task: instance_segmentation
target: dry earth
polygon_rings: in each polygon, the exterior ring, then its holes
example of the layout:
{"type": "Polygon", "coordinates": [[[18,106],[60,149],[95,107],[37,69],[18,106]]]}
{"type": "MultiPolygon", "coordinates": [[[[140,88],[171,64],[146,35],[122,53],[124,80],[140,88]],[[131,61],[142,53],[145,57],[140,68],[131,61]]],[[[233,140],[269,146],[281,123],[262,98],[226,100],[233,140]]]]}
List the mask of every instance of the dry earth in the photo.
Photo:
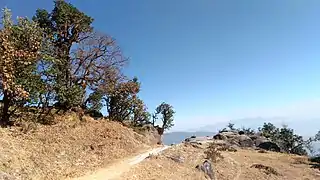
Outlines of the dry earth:
{"type": "MultiPolygon", "coordinates": [[[[255,150],[240,150],[236,152],[222,152],[223,159],[214,164],[216,179],[221,180],[320,180],[320,171],[312,168],[308,164],[306,157],[271,152],[261,153],[255,150]],[[251,167],[254,164],[260,164],[274,168],[280,175],[266,174],[265,171],[251,167]]],[[[119,180],[204,180],[205,178],[204,174],[198,171],[195,166],[203,161],[204,157],[204,149],[191,146],[182,144],[183,145],[175,146],[165,151],[160,155],[150,158],[133,168],[122,176],[119,180]],[[181,156],[185,159],[183,163],[176,162],[167,157],[171,156],[181,156]]]]}
{"type": "Polygon", "coordinates": [[[0,180],[4,179],[13,180],[19,179],[28,180],[44,180],[62,179],[74,177],[78,177],[103,167],[119,159],[139,154],[142,151],[152,148],[152,142],[144,136],[133,131],[132,129],[125,127],[118,123],[104,120],[99,121],[89,120],[81,122],[75,118],[67,120],[67,117],[57,124],[52,126],[39,125],[31,131],[25,132],[19,128],[15,127],[10,129],[0,128],[0,180]]]}

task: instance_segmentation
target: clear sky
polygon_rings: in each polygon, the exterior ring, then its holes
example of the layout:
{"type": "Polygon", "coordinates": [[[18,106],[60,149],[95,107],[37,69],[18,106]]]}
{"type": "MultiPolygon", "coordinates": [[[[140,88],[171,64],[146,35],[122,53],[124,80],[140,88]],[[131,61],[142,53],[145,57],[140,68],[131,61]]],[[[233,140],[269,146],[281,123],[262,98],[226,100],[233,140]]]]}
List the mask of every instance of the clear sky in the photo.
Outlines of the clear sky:
{"type": "MultiPolygon", "coordinates": [[[[217,121],[252,116],[281,116],[282,109],[288,110],[283,114],[289,114],[296,111],[287,107],[299,104],[305,109],[315,105],[320,108],[320,103],[308,103],[320,99],[320,0],[314,0],[181,0],[77,0],[70,2],[95,19],[94,25],[97,30],[108,33],[116,38],[125,55],[131,58],[130,64],[126,71],[129,76],[137,75],[142,82],[142,90],[141,95],[151,111],[164,100],[175,107],[176,112],[176,129],[186,129],[193,128],[202,124],[212,124],[217,121]],[[273,115],[269,112],[278,112],[273,115]]],[[[32,16],[37,8],[52,9],[53,5],[52,0],[0,0],[0,7],[6,6],[12,9],[15,16],[32,16]]],[[[316,112],[318,108],[311,108],[316,112]]]]}

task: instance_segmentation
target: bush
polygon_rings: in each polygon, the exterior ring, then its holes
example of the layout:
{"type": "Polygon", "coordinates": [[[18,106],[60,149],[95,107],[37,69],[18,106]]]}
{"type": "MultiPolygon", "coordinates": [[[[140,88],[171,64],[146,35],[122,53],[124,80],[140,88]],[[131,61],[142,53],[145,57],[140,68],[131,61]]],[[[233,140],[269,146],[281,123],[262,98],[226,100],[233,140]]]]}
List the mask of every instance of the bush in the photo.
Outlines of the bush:
{"type": "Polygon", "coordinates": [[[309,161],[316,163],[320,163],[320,156],[317,156],[309,158],[309,161]]]}

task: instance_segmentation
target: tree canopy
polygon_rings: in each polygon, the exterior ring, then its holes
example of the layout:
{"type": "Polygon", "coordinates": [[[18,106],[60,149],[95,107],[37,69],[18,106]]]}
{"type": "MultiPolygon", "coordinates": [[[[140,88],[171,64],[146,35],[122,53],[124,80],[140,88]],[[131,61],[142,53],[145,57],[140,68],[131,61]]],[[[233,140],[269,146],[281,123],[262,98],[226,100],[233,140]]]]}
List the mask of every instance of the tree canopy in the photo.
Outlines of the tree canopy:
{"type": "MultiPolygon", "coordinates": [[[[53,108],[57,109],[56,113],[64,112],[79,107],[90,114],[98,114],[105,110],[108,115],[107,119],[117,121],[131,121],[134,126],[140,126],[146,124],[152,124],[151,116],[144,102],[139,96],[141,84],[136,77],[128,77],[123,72],[129,59],[124,56],[120,48],[113,37],[92,27],[94,19],[66,1],[60,0],[55,0],[53,8],[50,12],[44,9],[37,9],[32,19],[24,18],[18,18],[17,23],[12,22],[10,9],[3,9],[2,26],[0,30],[0,69],[1,117],[1,125],[6,126],[15,121],[15,117],[19,116],[24,109],[35,107],[39,109],[38,113],[45,113],[53,108]],[[20,113],[15,114],[18,109],[20,113]]],[[[171,105],[164,103],[157,108],[157,115],[162,114],[163,128],[168,129],[173,126],[173,111],[171,105]]]]}

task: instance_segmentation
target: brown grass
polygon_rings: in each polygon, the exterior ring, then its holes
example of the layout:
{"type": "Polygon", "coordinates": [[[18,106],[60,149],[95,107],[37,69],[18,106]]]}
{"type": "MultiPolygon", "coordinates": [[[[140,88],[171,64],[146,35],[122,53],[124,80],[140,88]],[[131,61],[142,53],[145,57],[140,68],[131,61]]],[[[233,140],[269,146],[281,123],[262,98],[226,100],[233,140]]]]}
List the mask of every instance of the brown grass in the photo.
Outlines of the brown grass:
{"type": "MultiPolygon", "coordinates": [[[[241,149],[236,152],[221,152],[223,159],[213,164],[213,167],[216,175],[216,179],[223,180],[301,180],[315,180],[320,179],[320,171],[312,168],[308,164],[302,163],[297,165],[297,161],[304,162],[305,157],[272,152],[264,153],[259,153],[255,150],[241,150],[241,149]],[[277,173],[281,174],[281,176],[273,174],[266,174],[265,171],[255,168],[250,167],[255,164],[262,164],[267,167],[272,167],[277,173]]],[[[129,172],[123,175],[119,180],[197,180],[204,180],[204,174],[196,170],[195,171],[195,166],[203,162],[205,156],[204,151],[207,149],[202,149],[181,145],[179,146],[175,146],[171,149],[166,150],[164,154],[160,155],[155,158],[151,158],[143,162],[134,168],[129,172]],[[177,155],[181,156],[185,159],[185,163],[177,163],[165,157],[168,155],[177,155]]]]}
{"type": "Polygon", "coordinates": [[[131,129],[125,127],[118,123],[104,120],[100,121],[89,120],[80,122],[77,118],[68,116],[61,118],[60,123],[50,126],[39,125],[31,131],[26,131],[20,128],[0,129],[0,180],[1,178],[1,173],[19,179],[61,179],[80,176],[88,172],[92,171],[113,161],[136,153],[149,147],[145,143],[147,140],[141,135],[135,132],[131,129]]]}
{"type": "Polygon", "coordinates": [[[254,164],[250,167],[252,168],[256,168],[261,170],[265,172],[267,175],[272,174],[278,176],[282,175],[281,174],[277,172],[278,171],[273,168],[269,166],[266,166],[262,164],[254,164]]]}
{"type": "Polygon", "coordinates": [[[218,148],[219,148],[216,144],[212,143],[210,143],[208,147],[204,153],[206,155],[206,159],[212,160],[210,161],[213,162],[217,162],[222,159],[223,159],[223,157],[220,152],[218,148]]]}

